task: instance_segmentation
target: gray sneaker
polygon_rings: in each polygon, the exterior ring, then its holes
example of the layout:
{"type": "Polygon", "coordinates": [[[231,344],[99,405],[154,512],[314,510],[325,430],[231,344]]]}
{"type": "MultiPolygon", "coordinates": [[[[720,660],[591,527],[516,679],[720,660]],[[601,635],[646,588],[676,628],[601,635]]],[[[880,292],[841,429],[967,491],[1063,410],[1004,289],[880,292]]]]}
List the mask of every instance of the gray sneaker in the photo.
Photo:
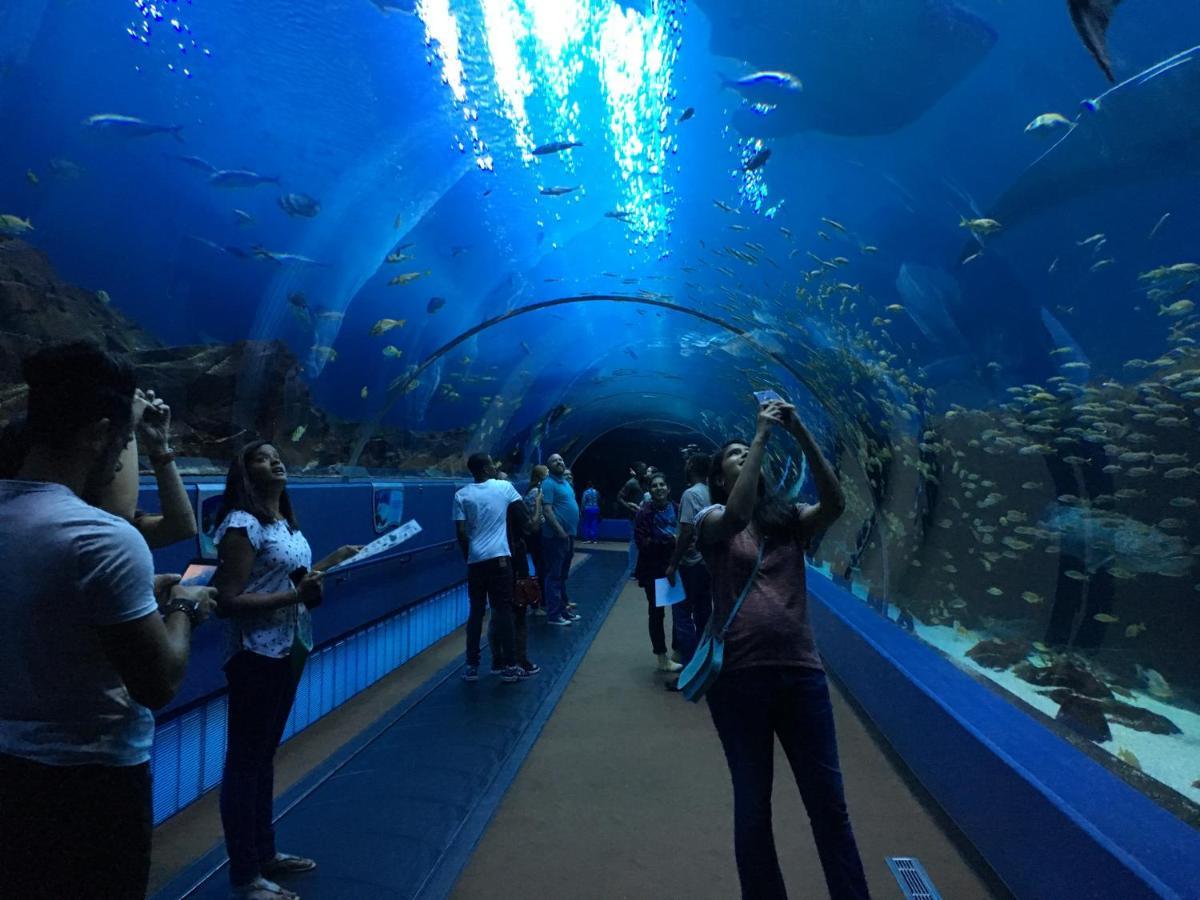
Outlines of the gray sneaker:
{"type": "Polygon", "coordinates": [[[573,624],[571,620],[560,616],[555,618],[547,618],[546,624],[554,626],[569,626],[573,624]]]}

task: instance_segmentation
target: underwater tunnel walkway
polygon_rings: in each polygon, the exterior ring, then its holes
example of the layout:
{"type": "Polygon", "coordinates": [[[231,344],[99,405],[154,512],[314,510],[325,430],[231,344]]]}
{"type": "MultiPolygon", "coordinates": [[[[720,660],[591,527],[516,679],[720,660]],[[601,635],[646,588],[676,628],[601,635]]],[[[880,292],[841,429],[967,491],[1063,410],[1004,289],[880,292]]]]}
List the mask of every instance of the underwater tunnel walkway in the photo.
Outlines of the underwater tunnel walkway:
{"type": "MultiPolygon", "coordinates": [[[[661,296],[609,294],[588,294],[540,301],[526,304],[487,319],[467,329],[431,352],[388,387],[387,398],[371,419],[364,421],[350,457],[350,465],[356,465],[368,443],[395,404],[417,384],[422,374],[453,350],[477,335],[522,316],[566,305],[589,303],[620,303],[660,309],[684,315],[711,325],[744,342],[767,363],[780,368],[819,397],[819,391],[812,383],[808,373],[794,364],[786,354],[765,346],[748,330],[723,318],[661,296]]],[[[575,380],[559,384],[557,397],[539,397],[540,412],[547,412],[558,405],[573,401],[575,380]]],[[[687,391],[680,391],[675,400],[681,403],[687,401],[687,391]]]]}
{"type": "MultiPolygon", "coordinates": [[[[666,691],[645,641],[645,594],[628,578],[625,545],[609,544],[576,556],[571,591],[584,617],[578,627],[553,629],[530,619],[530,652],[544,671],[527,682],[510,686],[484,675],[476,685],[461,682],[461,629],[408,665],[426,677],[371,721],[329,722],[322,733],[300,736],[280,753],[308,771],[276,789],[278,847],[319,859],[319,868],[286,883],[304,898],[469,898],[508,893],[545,898],[680,897],[726,898],[738,895],[732,848],[732,794],[720,747],[706,710],[666,691]]],[[[849,805],[874,896],[900,896],[884,857],[917,856],[946,897],[1010,897],[970,845],[898,760],[836,682],[833,692],[849,805]]],[[[227,875],[215,805],[209,797],[208,808],[166,823],[156,835],[152,896],[158,900],[228,897],[227,875]],[[197,860],[194,849],[215,837],[215,846],[197,860]]],[[[777,762],[775,827],[784,874],[797,896],[823,893],[820,865],[783,756],[777,762]]]]}

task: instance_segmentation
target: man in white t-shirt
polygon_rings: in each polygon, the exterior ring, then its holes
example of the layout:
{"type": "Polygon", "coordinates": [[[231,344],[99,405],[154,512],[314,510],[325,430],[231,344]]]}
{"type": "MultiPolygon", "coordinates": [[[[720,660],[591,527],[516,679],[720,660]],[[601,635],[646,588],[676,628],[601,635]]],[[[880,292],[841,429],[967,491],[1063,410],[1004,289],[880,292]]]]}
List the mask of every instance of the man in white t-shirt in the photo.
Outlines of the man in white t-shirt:
{"type": "Polygon", "coordinates": [[[132,525],[81,500],[113,480],[118,459],[132,434],[134,382],[130,364],[86,343],[44,349],[24,361],[28,389],[27,446],[15,480],[0,480],[0,626],[5,646],[0,656],[0,896],[21,898],[144,897],[149,871],[152,818],[149,761],[154,732],[153,709],[167,705],[185,676],[192,630],[209,615],[214,605],[212,589],[178,587],[179,576],[154,577],[150,549],[132,525]]]}
{"type": "Polygon", "coordinates": [[[467,625],[467,657],[463,680],[477,681],[480,661],[480,643],[484,613],[489,600],[493,613],[492,644],[493,671],[500,671],[503,682],[512,683],[528,676],[517,658],[512,607],[514,582],[511,553],[507,535],[509,516],[522,523],[526,522],[528,514],[523,498],[509,482],[495,479],[496,468],[489,454],[476,452],[467,461],[475,482],[459,490],[454,496],[453,513],[458,540],[468,567],[468,591],[470,610],[467,625]]]}

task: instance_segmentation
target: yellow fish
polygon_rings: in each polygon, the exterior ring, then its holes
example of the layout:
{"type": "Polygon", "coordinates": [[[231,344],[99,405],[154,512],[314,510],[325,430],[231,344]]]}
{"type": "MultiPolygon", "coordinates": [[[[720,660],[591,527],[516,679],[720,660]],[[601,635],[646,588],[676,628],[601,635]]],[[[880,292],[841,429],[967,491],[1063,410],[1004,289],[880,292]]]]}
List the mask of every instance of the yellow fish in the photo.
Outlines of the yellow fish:
{"type": "Polygon", "coordinates": [[[370,334],[373,336],[379,336],[395,328],[405,326],[406,320],[404,319],[381,318],[371,329],[370,334]]]}
{"type": "Polygon", "coordinates": [[[1037,133],[1048,132],[1060,127],[1065,127],[1072,128],[1073,124],[1065,117],[1058,113],[1046,113],[1038,116],[1034,119],[1025,127],[1024,131],[1028,133],[1037,133]]]}
{"type": "Polygon", "coordinates": [[[1133,752],[1125,748],[1120,748],[1117,753],[1119,759],[1129,765],[1139,770],[1142,768],[1139,760],[1133,752]]]}
{"type": "Polygon", "coordinates": [[[1095,621],[1107,624],[1111,624],[1119,622],[1119,618],[1107,613],[1098,613],[1092,617],[1095,621]]]}
{"type": "Polygon", "coordinates": [[[39,179],[35,172],[31,169],[28,169],[25,175],[27,181],[31,184],[35,186],[39,184],[39,179]]]}
{"type": "Polygon", "coordinates": [[[404,285],[432,273],[428,270],[421,272],[408,272],[394,277],[387,283],[392,286],[399,285],[404,285]]]}
{"type": "Polygon", "coordinates": [[[401,262],[415,258],[411,255],[400,252],[395,252],[389,254],[386,258],[386,262],[390,264],[400,263],[401,262]]]}
{"type": "Polygon", "coordinates": [[[291,436],[291,442],[298,442],[303,436],[306,430],[306,425],[301,425],[294,430],[291,436]]]}
{"type": "Polygon", "coordinates": [[[331,347],[314,345],[310,349],[313,354],[319,358],[323,359],[327,362],[334,362],[337,358],[337,351],[331,347]]]}
{"type": "Polygon", "coordinates": [[[1182,299],[1165,306],[1160,306],[1159,313],[1160,317],[1164,315],[1174,317],[1183,316],[1193,311],[1195,307],[1194,301],[1188,299],[1182,299]]]}
{"type": "Polygon", "coordinates": [[[360,392],[360,397],[365,400],[368,396],[368,386],[363,386],[360,392]]]}
{"type": "Polygon", "coordinates": [[[988,235],[1000,230],[1002,226],[998,221],[988,218],[984,218],[968,219],[964,217],[960,217],[959,227],[969,229],[973,234],[980,235],[988,235]]]}
{"type": "Polygon", "coordinates": [[[393,345],[389,345],[384,347],[382,352],[385,357],[400,359],[404,353],[393,345]]]}
{"type": "Polygon", "coordinates": [[[846,232],[845,226],[838,222],[825,217],[821,217],[822,222],[839,231],[846,232]]]}
{"type": "Polygon", "coordinates": [[[29,219],[22,219],[14,215],[8,214],[0,214],[0,233],[15,235],[21,234],[27,231],[35,230],[29,219]]]}

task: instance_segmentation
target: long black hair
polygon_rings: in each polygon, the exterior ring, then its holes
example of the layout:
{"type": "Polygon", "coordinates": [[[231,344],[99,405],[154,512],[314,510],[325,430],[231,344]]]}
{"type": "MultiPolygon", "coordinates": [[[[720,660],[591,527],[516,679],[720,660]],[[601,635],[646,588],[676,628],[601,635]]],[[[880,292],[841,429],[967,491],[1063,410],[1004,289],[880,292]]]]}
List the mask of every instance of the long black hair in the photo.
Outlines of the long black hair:
{"type": "MultiPolygon", "coordinates": [[[[767,489],[765,472],[760,472],[756,500],[752,517],[752,521],[757,532],[764,537],[788,537],[793,534],[798,518],[798,512],[795,506],[778,493],[767,489]]],[[[724,457],[731,446],[739,444],[749,447],[751,442],[740,438],[728,440],[712,457],[708,472],[708,484],[711,502],[715,504],[726,504],[730,490],[724,485],[723,466],[724,457]]]]}
{"type": "MultiPolygon", "coordinates": [[[[245,445],[234,458],[227,476],[223,499],[222,519],[234,510],[244,511],[254,516],[263,526],[270,525],[274,520],[273,515],[256,495],[248,471],[249,460],[264,446],[273,444],[265,440],[256,440],[245,445]]],[[[294,531],[299,528],[286,487],[281,494],[279,504],[280,512],[288,523],[290,529],[294,531]]]]}

